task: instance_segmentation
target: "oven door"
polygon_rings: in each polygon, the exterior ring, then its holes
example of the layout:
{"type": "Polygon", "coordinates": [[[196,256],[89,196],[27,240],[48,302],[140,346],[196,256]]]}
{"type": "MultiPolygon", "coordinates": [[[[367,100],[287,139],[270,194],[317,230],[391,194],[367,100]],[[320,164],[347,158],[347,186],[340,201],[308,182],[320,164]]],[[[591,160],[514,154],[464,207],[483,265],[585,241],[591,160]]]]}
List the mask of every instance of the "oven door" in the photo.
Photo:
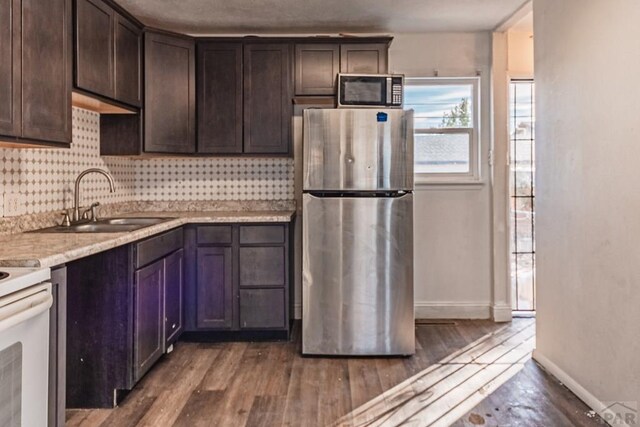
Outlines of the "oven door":
{"type": "Polygon", "coordinates": [[[53,301],[50,283],[44,283],[0,298],[0,426],[6,427],[35,426],[47,426],[49,343],[49,310],[53,301]]]}
{"type": "Polygon", "coordinates": [[[339,74],[338,105],[340,107],[366,106],[375,107],[385,106],[389,98],[388,93],[387,80],[387,76],[365,75],[357,75],[339,74]]]}

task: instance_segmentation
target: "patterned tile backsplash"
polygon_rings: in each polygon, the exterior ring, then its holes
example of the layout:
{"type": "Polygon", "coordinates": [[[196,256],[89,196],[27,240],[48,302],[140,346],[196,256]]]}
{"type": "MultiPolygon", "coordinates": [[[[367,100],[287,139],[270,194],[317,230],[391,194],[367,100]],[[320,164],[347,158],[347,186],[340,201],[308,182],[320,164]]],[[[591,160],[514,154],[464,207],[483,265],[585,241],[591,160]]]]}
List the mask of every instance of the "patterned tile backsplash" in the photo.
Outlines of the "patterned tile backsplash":
{"type": "Polygon", "coordinates": [[[73,203],[73,181],[82,170],[92,167],[104,168],[113,175],[116,185],[116,193],[110,193],[105,178],[97,174],[88,175],[83,181],[81,191],[82,196],[81,205],[98,200],[102,204],[135,201],[253,200],[292,200],[294,196],[294,182],[293,159],[285,158],[181,158],[136,159],[99,156],[99,114],[74,107],[73,112],[73,143],[70,149],[19,149],[0,148],[0,181],[2,185],[1,193],[20,193],[26,198],[26,214],[47,212],[71,207],[73,203]]]}

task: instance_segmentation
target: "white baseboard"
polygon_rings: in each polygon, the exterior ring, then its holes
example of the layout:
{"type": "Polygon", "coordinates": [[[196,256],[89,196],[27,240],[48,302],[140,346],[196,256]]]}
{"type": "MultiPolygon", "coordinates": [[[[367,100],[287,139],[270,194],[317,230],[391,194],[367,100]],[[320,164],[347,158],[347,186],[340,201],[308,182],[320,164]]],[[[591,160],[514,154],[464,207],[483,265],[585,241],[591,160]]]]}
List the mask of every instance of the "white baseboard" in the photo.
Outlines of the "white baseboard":
{"type": "Polygon", "coordinates": [[[548,372],[554,376],[595,412],[601,415],[606,421],[611,420],[615,420],[615,425],[626,426],[637,425],[635,424],[629,424],[619,417],[616,420],[616,415],[611,409],[612,404],[605,404],[592,394],[579,383],[544,355],[537,349],[532,354],[533,359],[546,369],[548,372]]]}
{"type": "Polygon", "coordinates": [[[491,310],[492,318],[495,322],[510,322],[512,319],[512,307],[508,304],[496,304],[491,306],[491,310]]]}
{"type": "Polygon", "coordinates": [[[415,301],[415,318],[420,319],[487,319],[491,318],[491,307],[489,302],[437,302],[415,301]]]}

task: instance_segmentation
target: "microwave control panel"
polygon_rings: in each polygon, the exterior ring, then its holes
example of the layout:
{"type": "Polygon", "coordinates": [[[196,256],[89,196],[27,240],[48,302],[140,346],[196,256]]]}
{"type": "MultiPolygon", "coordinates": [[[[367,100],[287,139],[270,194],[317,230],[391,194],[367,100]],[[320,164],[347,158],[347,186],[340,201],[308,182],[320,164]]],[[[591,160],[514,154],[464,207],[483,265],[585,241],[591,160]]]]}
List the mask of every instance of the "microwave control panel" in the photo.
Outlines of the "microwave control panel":
{"type": "Polygon", "coordinates": [[[392,95],[391,104],[395,106],[401,106],[403,102],[403,81],[402,77],[391,77],[391,91],[392,95]]]}

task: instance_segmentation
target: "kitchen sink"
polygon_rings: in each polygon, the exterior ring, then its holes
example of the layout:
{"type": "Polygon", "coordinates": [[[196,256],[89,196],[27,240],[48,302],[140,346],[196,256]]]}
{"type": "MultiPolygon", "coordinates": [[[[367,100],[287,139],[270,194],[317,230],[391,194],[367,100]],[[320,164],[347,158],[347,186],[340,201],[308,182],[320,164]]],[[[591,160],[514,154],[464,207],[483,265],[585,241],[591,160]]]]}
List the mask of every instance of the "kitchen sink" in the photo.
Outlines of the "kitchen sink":
{"type": "Polygon", "coordinates": [[[154,218],[133,217],[129,218],[107,218],[92,222],[86,222],[69,226],[63,226],[61,225],[33,231],[39,233],[112,233],[132,231],[173,219],[174,218],[154,218]]]}
{"type": "Polygon", "coordinates": [[[134,217],[129,218],[109,218],[96,221],[100,224],[119,225],[117,226],[126,225],[144,225],[144,226],[157,224],[165,221],[172,218],[155,218],[147,217],[149,218],[134,217]]]}

